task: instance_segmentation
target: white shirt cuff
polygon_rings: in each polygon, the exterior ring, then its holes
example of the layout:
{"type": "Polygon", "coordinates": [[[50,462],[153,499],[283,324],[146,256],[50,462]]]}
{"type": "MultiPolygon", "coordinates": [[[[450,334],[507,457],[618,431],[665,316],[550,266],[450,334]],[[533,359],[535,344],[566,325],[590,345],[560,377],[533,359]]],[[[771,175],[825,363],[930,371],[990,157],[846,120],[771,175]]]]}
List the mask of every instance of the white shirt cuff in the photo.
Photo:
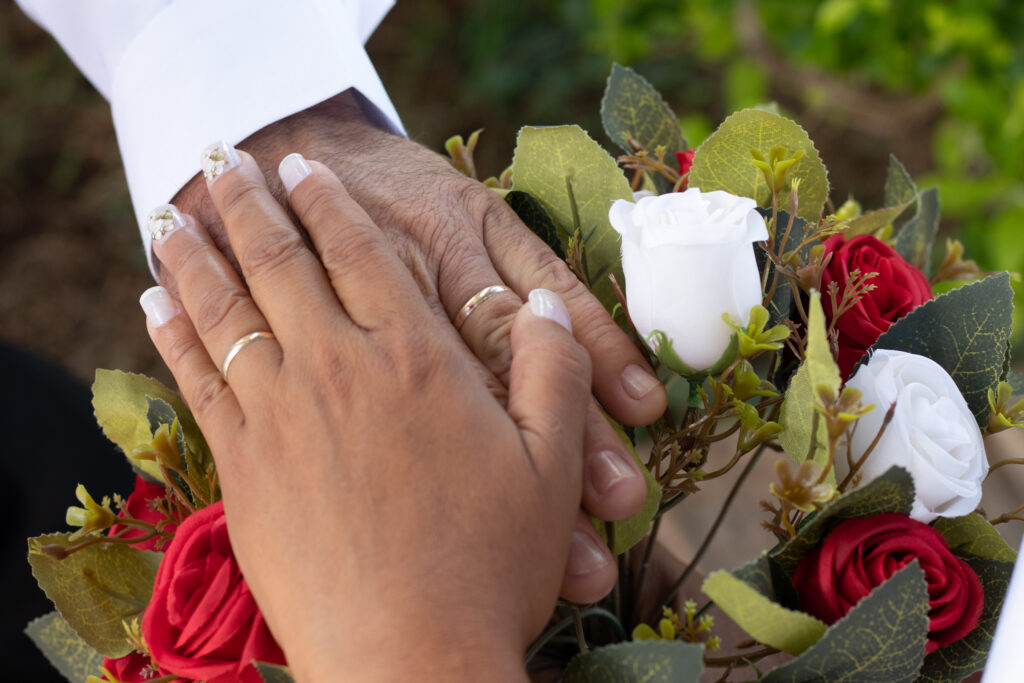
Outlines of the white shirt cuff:
{"type": "Polygon", "coordinates": [[[377,107],[396,132],[402,132],[401,123],[363,47],[358,17],[353,17],[349,7],[321,0],[295,0],[259,4],[258,12],[250,0],[178,0],[161,11],[130,43],[114,73],[111,95],[112,112],[135,212],[152,269],[151,240],[144,220],[153,207],[166,202],[199,170],[199,152],[210,143],[222,139],[235,144],[271,123],[312,106],[352,87],[377,107]]]}

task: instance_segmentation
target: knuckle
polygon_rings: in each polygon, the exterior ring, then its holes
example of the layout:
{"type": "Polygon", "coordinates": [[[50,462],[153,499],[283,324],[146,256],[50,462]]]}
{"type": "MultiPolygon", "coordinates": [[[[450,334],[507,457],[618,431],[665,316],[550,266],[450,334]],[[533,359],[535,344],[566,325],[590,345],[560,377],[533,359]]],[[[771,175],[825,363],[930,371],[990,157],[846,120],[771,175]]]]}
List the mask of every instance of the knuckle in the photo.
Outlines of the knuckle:
{"type": "MultiPolygon", "coordinates": [[[[316,180],[309,188],[303,188],[299,206],[295,207],[308,227],[335,220],[353,211],[339,200],[339,190],[316,180]]],[[[311,178],[305,182],[309,183],[315,179],[311,178]]]]}
{"type": "Polygon", "coordinates": [[[202,350],[201,344],[198,338],[192,334],[175,334],[165,342],[164,350],[162,355],[170,368],[178,368],[184,366],[189,356],[198,351],[202,350]]]}
{"type": "Polygon", "coordinates": [[[252,179],[240,177],[236,174],[229,174],[231,181],[227,183],[227,187],[223,190],[220,199],[220,212],[227,220],[245,213],[254,206],[258,206],[268,192],[264,186],[252,179]]]}
{"type": "Polygon", "coordinates": [[[578,278],[569,268],[564,261],[560,260],[553,252],[547,249],[545,254],[538,259],[536,266],[535,280],[542,286],[558,294],[564,301],[575,300],[588,293],[578,278]]]}
{"type": "Polygon", "coordinates": [[[256,272],[262,274],[275,271],[289,263],[301,257],[307,251],[306,247],[298,233],[292,230],[282,229],[273,229],[265,231],[257,238],[252,239],[244,246],[240,255],[243,268],[250,273],[256,272]]]}
{"type": "Polygon", "coordinates": [[[346,263],[356,259],[364,259],[371,258],[382,248],[383,236],[375,226],[366,222],[349,224],[342,230],[331,236],[330,240],[325,243],[320,251],[321,258],[325,264],[334,265],[346,263]]]}
{"type": "Polygon", "coordinates": [[[212,373],[196,382],[190,394],[190,408],[200,422],[213,414],[217,406],[227,395],[228,387],[219,375],[212,373]]]}
{"type": "Polygon", "coordinates": [[[248,295],[241,290],[233,289],[227,293],[217,288],[203,293],[198,303],[194,322],[196,329],[200,336],[205,336],[221,328],[226,323],[227,319],[243,308],[248,300],[248,295]]]}

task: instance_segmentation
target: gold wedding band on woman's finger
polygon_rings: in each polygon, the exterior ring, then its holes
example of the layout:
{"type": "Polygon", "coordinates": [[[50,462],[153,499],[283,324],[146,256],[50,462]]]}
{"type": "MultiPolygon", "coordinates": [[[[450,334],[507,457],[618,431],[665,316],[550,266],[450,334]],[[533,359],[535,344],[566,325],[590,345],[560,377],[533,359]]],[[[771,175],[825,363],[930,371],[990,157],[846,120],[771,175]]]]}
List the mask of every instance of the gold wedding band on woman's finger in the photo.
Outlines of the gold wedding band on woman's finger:
{"type": "Polygon", "coordinates": [[[460,330],[470,315],[486,301],[493,296],[500,293],[513,291],[507,287],[500,285],[493,285],[484,288],[472,296],[461,309],[454,320],[454,326],[456,330],[460,330]]]}
{"type": "Polygon", "coordinates": [[[243,348],[252,342],[262,339],[275,339],[275,335],[269,331],[256,331],[242,337],[232,344],[225,357],[221,365],[221,373],[223,378],[227,381],[227,374],[231,363],[243,348]]]}

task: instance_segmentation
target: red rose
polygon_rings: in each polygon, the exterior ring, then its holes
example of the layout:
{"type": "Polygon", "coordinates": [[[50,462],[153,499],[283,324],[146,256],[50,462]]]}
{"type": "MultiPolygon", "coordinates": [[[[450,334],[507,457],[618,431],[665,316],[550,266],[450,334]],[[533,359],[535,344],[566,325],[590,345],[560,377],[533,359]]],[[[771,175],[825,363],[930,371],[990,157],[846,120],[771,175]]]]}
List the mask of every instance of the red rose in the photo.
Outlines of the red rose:
{"type": "MultiPolygon", "coordinates": [[[[676,152],[677,164],[678,162],[680,176],[685,176],[690,172],[693,162],[695,151],[691,149],[685,152],[676,152]]],[[[688,185],[688,178],[683,181],[680,187],[680,191],[687,189],[688,185]]]]}
{"type": "Polygon", "coordinates": [[[163,676],[160,672],[154,669],[149,658],[137,652],[134,652],[126,656],[114,659],[105,658],[102,667],[112,675],[115,680],[125,683],[143,683],[163,676]]]}
{"type": "Polygon", "coordinates": [[[151,601],[144,614],[141,629],[153,659],[161,668],[179,676],[216,683],[239,681],[246,683],[261,683],[262,679],[251,663],[255,660],[280,665],[286,664],[284,655],[271,634],[241,573],[231,548],[222,503],[215,503],[188,516],[178,529],[159,566],[151,601]]]}
{"type": "Polygon", "coordinates": [[[871,517],[846,520],[835,527],[818,547],[803,558],[794,573],[793,582],[804,610],[830,624],[840,619],[860,600],[905,565],[916,559],[924,572],[929,594],[930,620],[926,651],[930,653],[962,638],[976,627],[982,612],[984,597],[981,582],[972,568],[967,563],[953,555],[941,534],[931,527],[901,514],[883,513],[871,517]]]}
{"type": "MultiPolygon", "coordinates": [[[[162,511],[154,507],[153,502],[166,497],[168,492],[165,487],[159,484],[151,483],[137,475],[134,490],[125,502],[125,511],[135,518],[155,525],[169,518],[162,511]]],[[[160,537],[155,537],[137,544],[134,546],[145,550],[163,550],[157,547],[160,537]]],[[[145,531],[141,529],[131,529],[125,533],[124,538],[133,538],[144,535],[145,531]]],[[[170,522],[163,527],[163,531],[173,534],[181,518],[170,522]]],[[[116,524],[109,529],[108,535],[115,535],[126,527],[116,524]]],[[[119,516],[124,517],[123,511],[119,516]]]]}
{"type": "Polygon", "coordinates": [[[838,284],[836,301],[840,303],[851,271],[858,270],[863,274],[878,272],[877,276],[867,282],[876,288],[864,294],[855,305],[840,316],[836,324],[838,332],[838,364],[844,380],[850,377],[855,365],[863,355],[892,324],[918,306],[934,298],[927,279],[919,269],[906,262],[898,253],[874,236],[862,235],[847,241],[842,234],[831,236],[825,243],[825,254],[831,254],[831,259],[822,275],[821,287],[825,314],[831,322],[833,317],[832,302],[827,290],[831,282],[838,284]]]}

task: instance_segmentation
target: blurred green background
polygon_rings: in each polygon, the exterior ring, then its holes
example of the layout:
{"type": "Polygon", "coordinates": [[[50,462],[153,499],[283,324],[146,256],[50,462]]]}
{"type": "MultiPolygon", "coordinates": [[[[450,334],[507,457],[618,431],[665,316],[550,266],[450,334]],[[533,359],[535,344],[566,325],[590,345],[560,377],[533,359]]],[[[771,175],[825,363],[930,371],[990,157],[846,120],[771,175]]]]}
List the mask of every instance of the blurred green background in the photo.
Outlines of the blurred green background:
{"type": "MultiPolygon", "coordinates": [[[[829,168],[836,205],[853,195],[868,209],[879,204],[889,153],[898,155],[921,187],[940,186],[944,235],[959,234],[983,269],[1024,271],[1024,48],[1024,3],[1014,0],[828,0],[821,2],[790,0],[628,0],[506,1],[400,0],[367,47],[412,137],[437,150],[450,134],[486,128],[478,152],[478,166],[485,175],[497,174],[509,163],[518,126],[578,122],[607,146],[598,118],[599,101],[612,60],[632,66],[656,85],[679,115],[691,145],[697,145],[730,111],[772,100],[807,129],[829,168]]],[[[0,337],[36,348],[88,380],[96,366],[124,368],[169,378],[150,347],[136,298],[151,283],[139,244],[106,105],[48,36],[28,21],[11,2],[0,6],[0,337]]]]}

